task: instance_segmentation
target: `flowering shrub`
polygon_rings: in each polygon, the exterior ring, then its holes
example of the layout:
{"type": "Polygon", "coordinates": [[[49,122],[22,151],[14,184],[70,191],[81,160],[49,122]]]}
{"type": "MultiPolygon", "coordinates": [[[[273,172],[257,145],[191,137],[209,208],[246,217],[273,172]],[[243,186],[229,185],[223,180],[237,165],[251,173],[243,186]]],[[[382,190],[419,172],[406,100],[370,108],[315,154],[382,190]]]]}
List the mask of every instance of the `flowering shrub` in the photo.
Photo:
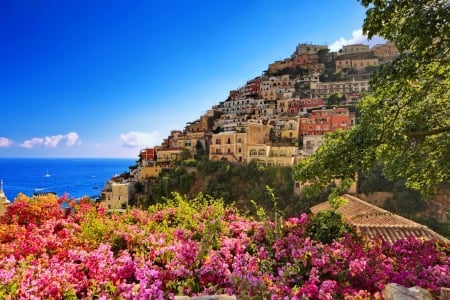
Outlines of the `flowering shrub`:
{"type": "Polygon", "coordinates": [[[191,200],[176,194],[167,203],[154,206],[147,211],[134,209],[121,214],[109,214],[95,204],[85,201],[80,203],[66,202],[66,210],[61,209],[62,199],[56,199],[51,196],[30,199],[22,195],[10,206],[0,222],[0,299],[114,299],[172,299],[175,295],[234,294],[241,299],[382,299],[381,292],[387,282],[394,282],[407,286],[418,285],[437,295],[440,287],[450,287],[450,246],[435,242],[409,238],[391,245],[380,239],[365,239],[354,234],[348,235],[324,243],[311,236],[311,218],[305,214],[275,224],[267,220],[259,221],[243,216],[233,207],[225,207],[221,201],[200,194],[191,200]]]}

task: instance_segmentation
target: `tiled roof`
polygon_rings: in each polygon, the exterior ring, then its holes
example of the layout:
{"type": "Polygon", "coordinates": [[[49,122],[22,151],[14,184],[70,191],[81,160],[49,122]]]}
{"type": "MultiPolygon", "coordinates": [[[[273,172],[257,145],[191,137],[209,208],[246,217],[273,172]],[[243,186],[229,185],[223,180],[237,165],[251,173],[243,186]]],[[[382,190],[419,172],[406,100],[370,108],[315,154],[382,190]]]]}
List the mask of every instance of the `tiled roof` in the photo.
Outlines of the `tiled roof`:
{"type": "MultiPolygon", "coordinates": [[[[380,236],[387,241],[392,242],[412,236],[428,239],[436,239],[444,242],[449,243],[450,241],[423,225],[385,210],[362,200],[356,197],[347,194],[343,196],[348,202],[340,207],[337,211],[342,214],[347,221],[354,226],[363,234],[373,237],[380,236]]],[[[310,208],[313,214],[323,210],[330,210],[328,200],[310,208]]]]}

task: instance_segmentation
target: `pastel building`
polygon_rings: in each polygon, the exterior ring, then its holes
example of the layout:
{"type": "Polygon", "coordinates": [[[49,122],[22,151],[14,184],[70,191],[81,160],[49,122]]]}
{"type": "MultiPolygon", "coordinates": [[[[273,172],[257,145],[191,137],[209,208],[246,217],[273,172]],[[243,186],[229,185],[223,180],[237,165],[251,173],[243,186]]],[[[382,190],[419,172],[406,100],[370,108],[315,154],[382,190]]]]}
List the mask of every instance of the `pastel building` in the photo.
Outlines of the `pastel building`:
{"type": "Polygon", "coordinates": [[[371,52],[355,53],[344,54],[336,57],[335,61],[336,65],[336,72],[339,73],[344,71],[351,70],[358,72],[365,71],[367,67],[371,67],[379,65],[379,59],[372,50],[371,52]]]}
{"type": "Polygon", "coordinates": [[[313,110],[310,115],[304,117],[300,117],[299,120],[300,124],[299,129],[299,136],[314,135],[323,135],[329,132],[339,129],[347,129],[351,126],[355,126],[355,114],[350,112],[349,112],[348,108],[334,108],[332,109],[327,109],[313,110]]]}
{"type": "Polygon", "coordinates": [[[156,165],[163,168],[170,168],[174,167],[174,166],[177,161],[181,161],[184,149],[180,147],[171,147],[167,148],[163,147],[156,147],[156,151],[157,155],[156,165]]]}
{"type": "Polygon", "coordinates": [[[379,44],[372,47],[372,50],[378,58],[379,58],[380,62],[386,62],[391,61],[400,54],[397,48],[393,42],[387,42],[384,44],[379,44]]]}
{"type": "Polygon", "coordinates": [[[311,82],[310,87],[311,93],[313,98],[326,98],[334,94],[340,93],[346,96],[350,94],[354,95],[355,93],[360,94],[358,93],[370,92],[370,86],[368,80],[350,80],[352,81],[328,82],[311,82]]]}
{"type": "Polygon", "coordinates": [[[138,181],[143,181],[149,178],[158,176],[162,169],[163,168],[156,164],[157,156],[155,148],[147,148],[140,151],[139,158],[140,158],[139,163],[137,168],[134,172],[133,170],[133,174],[138,181]]]}
{"type": "Polygon", "coordinates": [[[212,141],[210,148],[209,159],[213,161],[227,160],[233,162],[243,162],[245,158],[245,148],[247,136],[247,133],[234,131],[230,131],[228,132],[224,132],[213,134],[212,141]]]}
{"type": "Polygon", "coordinates": [[[306,98],[304,99],[291,99],[288,103],[288,115],[291,116],[295,116],[300,115],[305,112],[306,109],[317,108],[324,106],[324,102],[322,98],[306,98]]]}
{"type": "Polygon", "coordinates": [[[133,192],[133,186],[130,182],[125,183],[115,182],[111,180],[105,185],[105,187],[102,192],[101,200],[100,205],[108,209],[114,210],[119,209],[127,209],[133,192]]]}
{"type": "Polygon", "coordinates": [[[350,54],[359,53],[369,52],[370,50],[369,45],[361,44],[352,44],[350,45],[344,45],[342,48],[337,54],[340,55],[350,54]]]}

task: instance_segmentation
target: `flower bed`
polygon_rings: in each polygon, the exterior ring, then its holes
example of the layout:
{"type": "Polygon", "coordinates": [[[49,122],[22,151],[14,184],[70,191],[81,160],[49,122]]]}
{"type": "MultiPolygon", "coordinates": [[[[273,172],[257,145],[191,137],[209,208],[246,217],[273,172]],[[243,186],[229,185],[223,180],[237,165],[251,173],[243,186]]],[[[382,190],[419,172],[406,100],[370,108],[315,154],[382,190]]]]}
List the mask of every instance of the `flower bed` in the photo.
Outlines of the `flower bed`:
{"type": "Polygon", "coordinates": [[[189,200],[177,195],[163,205],[156,205],[145,211],[134,209],[121,214],[107,214],[105,210],[87,201],[76,203],[67,200],[65,211],[61,209],[62,199],[50,196],[31,199],[20,194],[1,219],[0,226],[0,298],[27,299],[170,299],[177,295],[227,294],[236,295],[238,299],[372,299],[380,298],[385,284],[393,282],[406,286],[418,285],[438,296],[440,287],[450,287],[450,247],[433,241],[424,241],[412,238],[391,245],[379,239],[368,240],[354,235],[346,235],[329,243],[324,243],[311,239],[309,232],[310,217],[305,214],[275,224],[268,220],[256,220],[240,215],[235,208],[225,206],[220,201],[201,195],[189,200]]]}

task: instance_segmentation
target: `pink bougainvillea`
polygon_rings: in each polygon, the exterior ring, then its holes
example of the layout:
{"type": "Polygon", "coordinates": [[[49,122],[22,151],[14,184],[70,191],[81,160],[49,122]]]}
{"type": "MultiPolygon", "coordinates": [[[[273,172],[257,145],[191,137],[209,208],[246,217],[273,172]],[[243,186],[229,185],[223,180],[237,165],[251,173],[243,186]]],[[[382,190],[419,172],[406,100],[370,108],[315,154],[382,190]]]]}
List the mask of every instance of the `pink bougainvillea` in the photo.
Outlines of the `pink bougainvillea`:
{"type": "Polygon", "coordinates": [[[381,299],[381,291],[387,283],[393,282],[408,286],[419,285],[436,295],[441,287],[450,287],[450,245],[412,238],[399,241],[392,245],[382,240],[346,235],[328,244],[313,240],[306,234],[310,219],[306,213],[284,221],[276,227],[270,220],[255,220],[241,215],[232,207],[226,207],[219,201],[205,200],[201,194],[194,199],[184,199],[179,196],[166,204],[151,208],[147,211],[133,209],[119,215],[109,215],[96,204],[67,202],[65,210],[61,208],[64,199],[47,198],[31,199],[21,195],[7,210],[0,223],[0,298],[24,299],[171,299],[176,295],[233,294],[242,299],[381,299]]]}

